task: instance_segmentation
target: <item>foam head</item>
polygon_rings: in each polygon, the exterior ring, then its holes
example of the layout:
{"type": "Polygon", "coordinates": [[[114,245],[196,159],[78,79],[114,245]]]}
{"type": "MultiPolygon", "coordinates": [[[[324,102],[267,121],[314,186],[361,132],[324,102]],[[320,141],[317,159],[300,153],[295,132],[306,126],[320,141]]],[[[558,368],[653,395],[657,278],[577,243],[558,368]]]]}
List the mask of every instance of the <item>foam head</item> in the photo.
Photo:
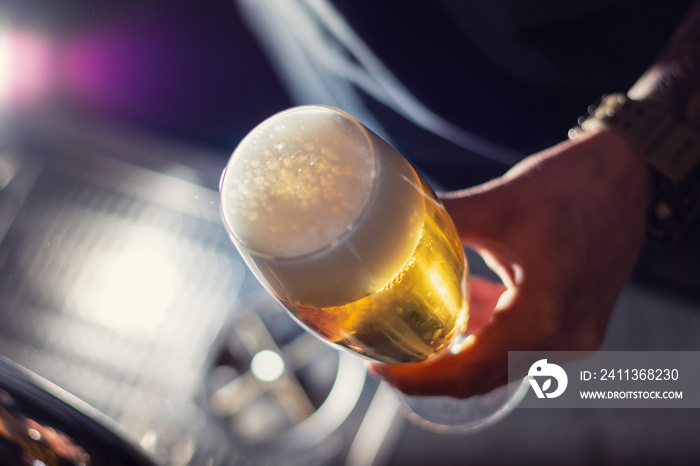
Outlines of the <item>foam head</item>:
{"type": "Polygon", "coordinates": [[[221,183],[222,211],[225,223],[235,238],[246,248],[258,254],[282,258],[297,257],[317,251],[341,237],[359,216],[368,201],[376,175],[376,163],[371,142],[364,128],[351,117],[337,110],[325,107],[308,106],[294,108],[274,115],[261,123],[243,139],[232,155],[221,183]]]}

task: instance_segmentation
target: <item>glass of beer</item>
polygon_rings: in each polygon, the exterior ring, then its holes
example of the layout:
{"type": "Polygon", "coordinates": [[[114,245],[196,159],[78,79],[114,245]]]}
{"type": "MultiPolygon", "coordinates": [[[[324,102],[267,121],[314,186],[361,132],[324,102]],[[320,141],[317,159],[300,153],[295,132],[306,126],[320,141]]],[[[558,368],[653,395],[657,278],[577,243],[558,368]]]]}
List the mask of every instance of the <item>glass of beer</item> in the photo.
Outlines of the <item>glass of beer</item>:
{"type": "MultiPolygon", "coordinates": [[[[223,221],[234,244],[258,280],[302,326],[331,344],[356,353],[369,360],[392,364],[424,361],[463,342],[468,316],[468,264],[454,224],[430,186],[397,151],[347,113],[325,106],[301,106],[278,113],[254,128],[235,149],[223,174],[220,186],[223,221]]],[[[440,418],[437,410],[425,406],[426,399],[419,399],[421,406],[410,413],[419,413],[421,424],[462,431],[486,425],[507,411],[509,394],[503,390],[497,400],[487,396],[453,402],[472,405],[464,411],[469,419],[455,419],[455,407],[447,407],[451,420],[431,422],[429,418],[440,418]]],[[[418,397],[403,397],[410,406],[418,397]]]]}

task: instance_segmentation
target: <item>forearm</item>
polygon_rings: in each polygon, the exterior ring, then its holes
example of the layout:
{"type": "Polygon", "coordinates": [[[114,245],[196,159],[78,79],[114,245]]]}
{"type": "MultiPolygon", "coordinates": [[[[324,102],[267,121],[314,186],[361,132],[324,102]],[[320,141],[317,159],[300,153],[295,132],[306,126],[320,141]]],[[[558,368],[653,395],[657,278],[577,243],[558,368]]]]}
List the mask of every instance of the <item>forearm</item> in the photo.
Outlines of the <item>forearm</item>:
{"type": "Polygon", "coordinates": [[[646,100],[656,102],[673,112],[678,120],[683,121],[696,129],[700,130],[700,1],[696,1],[694,5],[690,8],[684,20],[671,37],[665,49],[656,61],[628,92],[629,97],[636,100],[646,100]]]}

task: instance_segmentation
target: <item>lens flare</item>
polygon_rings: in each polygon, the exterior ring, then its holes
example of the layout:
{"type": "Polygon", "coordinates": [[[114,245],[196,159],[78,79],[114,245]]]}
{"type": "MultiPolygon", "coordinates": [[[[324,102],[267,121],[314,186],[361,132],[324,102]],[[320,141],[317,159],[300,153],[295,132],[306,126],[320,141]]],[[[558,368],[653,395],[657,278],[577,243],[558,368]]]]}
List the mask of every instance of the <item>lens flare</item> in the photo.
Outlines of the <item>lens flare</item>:
{"type": "Polygon", "coordinates": [[[0,108],[18,105],[25,105],[41,101],[46,95],[50,87],[51,77],[52,49],[50,40],[39,32],[13,28],[0,24],[0,108]]]}

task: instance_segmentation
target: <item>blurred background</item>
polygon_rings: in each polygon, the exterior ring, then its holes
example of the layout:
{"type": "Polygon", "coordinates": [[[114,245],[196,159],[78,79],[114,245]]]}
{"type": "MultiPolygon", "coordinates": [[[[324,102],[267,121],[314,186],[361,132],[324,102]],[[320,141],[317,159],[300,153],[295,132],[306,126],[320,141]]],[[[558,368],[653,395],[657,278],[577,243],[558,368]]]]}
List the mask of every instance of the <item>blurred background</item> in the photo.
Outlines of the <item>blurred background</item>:
{"type": "MultiPolygon", "coordinates": [[[[344,108],[393,144],[440,189],[459,189],[497,177],[523,156],[563,140],[579,115],[604,92],[625,91],[654,59],[691,2],[627,1],[554,2],[550,0],[474,2],[457,1],[245,0],[174,1],[154,0],[1,0],[0,5],[0,354],[9,368],[16,363],[45,379],[29,379],[50,392],[74,395],[107,416],[110,429],[153,461],[165,464],[511,464],[597,464],[694,463],[700,456],[696,435],[700,422],[694,410],[518,410],[488,430],[467,437],[432,434],[406,423],[393,400],[365,371],[361,362],[342,356],[302,332],[264,296],[242,265],[218,218],[217,177],[239,140],[265,117],[296,104],[321,103],[344,108]]],[[[697,350],[700,331],[700,240],[695,232],[685,244],[672,249],[647,248],[616,309],[605,345],[609,350],[697,350]]],[[[32,403],[6,380],[0,388],[2,414],[32,403]]],[[[82,431],[41,413],[51,425],[78,443],[82,431]]],[[[5,455],[22,456],[3,433],[5,455]]],[[[474,257],[476,273],[489,273],[474,257]]],[[[84,439],[90,453],[97,439],[84,439]]],[[[6,378],[23,378],[10,369],[6,378]]]]}

